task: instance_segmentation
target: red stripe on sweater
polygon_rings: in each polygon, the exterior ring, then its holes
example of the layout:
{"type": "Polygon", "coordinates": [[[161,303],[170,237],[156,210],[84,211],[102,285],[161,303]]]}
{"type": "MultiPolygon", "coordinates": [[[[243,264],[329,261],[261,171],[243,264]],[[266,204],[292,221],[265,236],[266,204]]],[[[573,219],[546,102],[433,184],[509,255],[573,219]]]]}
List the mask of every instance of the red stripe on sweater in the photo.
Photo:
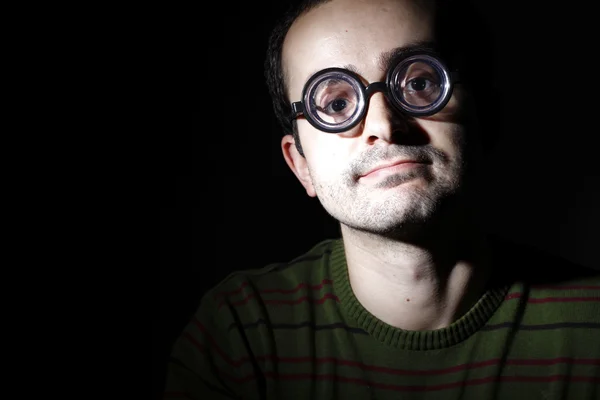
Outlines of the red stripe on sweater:
{"type": "MultiPolygon", "coordinates": [[[[471,386],[496,382],[545,383],[559,381],[600,383],[600,378],[596,377],[586,376],[553,375],[543,376],[492,376],[484,378],[466,380],[434,385],[398,385],[374,382],[359,378],[344,377],[332,374],[313,374],[309,373],[297,374],[278,374],[271,372],[265,372],[263,375],[267,378],[280,381],[299,381],[303,380],[310,381],[320,381],[322,380],[349,383],[381,389],[410,392],[421,392],[436,391],[466,386],[471,386]]],[[[251,374],[244,377],[235,379],[235,383],[243,383],[255,379],[255,375],[251,374]]]]}
{"type": "MultiPolygon", "coordinates": [[[[221,349],[212,336],[211,336],[202,323],[195,319],[193,319],[194,324],[197,326],[204,335],[209,343],[219,356],[229,364],[233,366],[239,365],[239,363],[235,362],[221,349]]],[[[190,334],[186,332],[184,336],[193,343],[197,345],[200,350],[203,351],[205,347],[199,342],[195,339],[190,334]]]]}
{"type": "MultiPolygon", "coordinates": [[[[303,296],[299,298],[291,300],[267,299],[263,299],[262,302],[266,304],[281,305],[296,305],[304,302],[311,301],[317,304],[322,304],[329,299],[334,301],[339,302],[339,298],[331,293],[326,293],[320,298],[314,298],[307,296],[303,296]]],[[[256,297],[255,293],[251,293],[241,300],[231,303],[234,306],[238,306],[247,304],[249,300],[250,300],[256,297]]],[[[218,305],[218,310],[227,303],[223,301],[218,305]]]]}
{"type": "Polygon", "coordinates": [[[574,285],[566,286],[568,285],[563,286],[555,285],[532,285],[532,288],[538,289],[553,290],[600,290],[600,286],[594,285],[574,285]]]}
{"type": "MultiPolygon", "coordinates": [[[[275,363],[305,363],[326,364],[331,363],[342,366],[356,367],[364,371],[370,371],[390,374],[393,375],[411,375],[415,376],[432,375],[440,375],[452,373],[495,365],[500,363],[501,359],[497,358],[471,363],[461,364],[446,368],[429,370],[399,369],[378,366],[350,360],[339,359],[332,357],[279,357],[272,355],[262,355],[254,357],[259,361],[269,360],[275,363]]],[[[548,366],[562,363],[576,365],[593,365],[600,366],[600,358],[584,358],[556,357],[558,358],[536,359],[509,359],[505,360],[505,365],[524,366],[548,366]]],[[[219,355],[229,364],[236,367],[250,361],[250,357],[242,357],[237,360],[233,360],[227,356],[223,352],[209,335],[205,334],[219,355]]],[[[202,352],[206,351],[203,345],[201,344],[188,334],[184,335],[197,346],[202,352]]]]}
{"type": "MultiPolygon", "coordinates": [[[[288,289],[275,288],[269,289],[260,289],[258,293],[269,293],[292,294],[297,292],[301,289],[306,288],[313,290],[318,290],[322,289],[326,285],[330,285],[334,282],[332,280],[325,278],[319,284],[311,285],[306,284],[308,283],[303,282],[297,285],[296,287],[288,289]]],[[[248,282],[244,281],[237,289],[227,292],[220,292],[214,296],[215,300],[222,297],[228,297],[232,295],[238,294],[242,292],[244,288],[248,286],[248,282]]]]}
{"type": "MultiPolygon", "coordinates": [[[[547,297],[543,298],[529,298],[527,303],[537,304],[553,302],[589,302],[600,301],[600,297],[547,297]]],[[[521,293],[510,293],[505,296],[505,300],[509,300],[521,298],[524,295],[521,293]]]]}

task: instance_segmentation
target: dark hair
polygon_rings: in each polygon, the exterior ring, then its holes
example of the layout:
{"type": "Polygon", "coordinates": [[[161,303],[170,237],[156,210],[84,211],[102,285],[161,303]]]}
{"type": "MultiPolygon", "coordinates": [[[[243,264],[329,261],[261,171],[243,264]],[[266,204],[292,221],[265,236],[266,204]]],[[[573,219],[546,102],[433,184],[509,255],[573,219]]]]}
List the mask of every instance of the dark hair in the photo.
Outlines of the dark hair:
{"type": "MultiPolygon", "coordinates": [[[[485,149],[489,148],[497,136],[500,121],[490,120],[500,112],[501,102],[495,79],[496,74],[495,45],[493,35],[485,20],[472,0],[415,0],[435,7],[436,19],[436,49],[451,67],[460,71],[461,84],[465,84],[475,100],[474,104],[480,124],[486,126],[486,132],[480,139],[485,149]]],[[[295,123],[290,122],[291,105],[287,95],[286,78],[282,63],[282,50],[286,35],[295,20],[312,9],[332,0],[298,0],[292,2],[273,28],[269,37],[264,67],[265,77],[275,116],[284,134],[293,133],[299,152],[302,153],[295,123]]]]}
{"type": "Polygon", "coordinates": [[[267,87],[272,100],[273,109],[278,123],[283,130],[283,134],[293,134],[298,151],[303,154],[295,123],[290,120],[291,111],[291,105],[287,95],[286,77],[283,69],[282,56],[284,40],[291,26],[296,19],[319,5],[330,2],[332,0],[301,0],[299,1],[290,1],[287,9],[281,17],[276,23],[269,37],[264,66],[264,70],[267,87]]]}

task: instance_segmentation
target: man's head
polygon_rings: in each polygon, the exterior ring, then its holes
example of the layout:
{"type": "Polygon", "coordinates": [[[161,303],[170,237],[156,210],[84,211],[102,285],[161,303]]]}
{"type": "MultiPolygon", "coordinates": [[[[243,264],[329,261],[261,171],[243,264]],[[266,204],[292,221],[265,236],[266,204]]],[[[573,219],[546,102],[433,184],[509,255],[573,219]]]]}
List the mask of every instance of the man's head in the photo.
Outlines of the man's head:
{"type": "Polygon", "coordinates": [[[481,137],[472,130],[478,122],[475,104],[479,104],[493,88],[486,80],[493,66],[489,59],[473,58],[473,54],[483,55],[486,48],[474,48],[476,42],[463,19],[472,14],[462,1],[444,0],[333,0],[329,1],[307,1],[276,28],[271,38],[266,63],[266,75],[276,114],[286,134],[282,141],[282,149],[287,163],[311,196],[317,196],[327,211],[345,227],[387,235],[396,235],[433,219],[443,205],[460,194],[466,180],[466,167],[481,137]],[[300,101],[307,81],[316,72],[333,67],[351,70],[365,87],[373,82],[385,82],[388,70],[402,60],[405,51],[423,51],[432,54],[454,72],[458,71],[459,79],[446,106],[432,115],[413,117],[391,105],[390,97],[380,91],[370,94],[365,115],[357,124],[346,131],[327,133],[310,124],[304,115],[292,120],[291,103],[300,101]],[[403,165],[371,172],[380,167],[401,161],[414,161],[403,165]]]}

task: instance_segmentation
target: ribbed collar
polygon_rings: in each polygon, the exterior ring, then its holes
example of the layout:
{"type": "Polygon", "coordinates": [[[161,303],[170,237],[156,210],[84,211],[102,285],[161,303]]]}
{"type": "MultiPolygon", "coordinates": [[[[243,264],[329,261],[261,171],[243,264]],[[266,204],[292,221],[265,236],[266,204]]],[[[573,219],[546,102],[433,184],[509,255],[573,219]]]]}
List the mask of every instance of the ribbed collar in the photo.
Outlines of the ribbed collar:
{"type": "Polygon", "coordinates": [[[446,328],[423,331],[413,331],[396,328],[380,320],[367,311],[356,298],[351,288],[348,272],[346,258],[342,239],[333,241],[330,259],[330,265],[334,291],[339,299],[342,310],[346,317],[373,337],[384,344],[400,349],[411,350],[430,350],[446,348],[457,344],[463,341],[483,327],[502,302],[509,288],[509,284],[488,289],[471,309],[459,319],[446,328]]]}

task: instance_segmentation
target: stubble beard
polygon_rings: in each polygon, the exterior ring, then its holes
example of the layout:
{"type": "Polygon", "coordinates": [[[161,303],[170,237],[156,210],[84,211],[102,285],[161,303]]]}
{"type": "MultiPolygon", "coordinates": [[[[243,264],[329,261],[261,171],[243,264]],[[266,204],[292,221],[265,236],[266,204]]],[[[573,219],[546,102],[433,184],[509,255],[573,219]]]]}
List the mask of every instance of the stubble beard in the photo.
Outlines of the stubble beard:
{"type": "Polygon", "coordinates": [[[446,165],[442,166],[446,173],[441,174],[430,165],[425,169],[417,169],[406,173],[389,176],[379,182],[374,186],[364,186],[349,179],[340,186],[320,184],[314,185],[320,202],[328,214],[348,229],[370,235],[408,242],[420,242],[433,235],[446,216],[455,214],[460,204],[462,170],[458,164],[453,167],[446,165]],[[384,193],[375,193],[381,189],[386,189],[384,193]]]}

